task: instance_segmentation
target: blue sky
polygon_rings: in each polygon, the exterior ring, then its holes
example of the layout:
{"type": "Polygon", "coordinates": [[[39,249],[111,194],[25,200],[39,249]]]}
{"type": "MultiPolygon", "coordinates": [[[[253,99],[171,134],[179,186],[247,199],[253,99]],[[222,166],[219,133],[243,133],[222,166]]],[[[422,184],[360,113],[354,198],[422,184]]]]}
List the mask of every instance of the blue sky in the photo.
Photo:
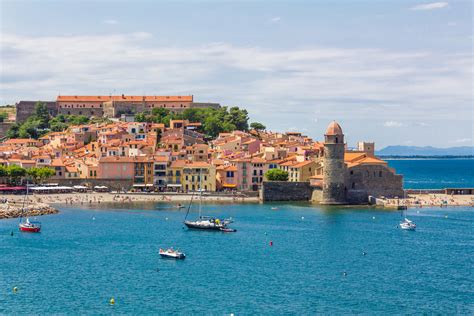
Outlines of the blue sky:
{"type": "Polygon", "coordinates": [[[428,145],[447,147],[473,144],[473,104],[472,1],[168,1],[0,1],[1,17],[0,49],[1,57],[0,104],[14,103],[20,100],[53,99],[59,94],[193,94],[196,101],[212,101],[227,105],[237,105],[248,109],[252,121],[262,121],[269,129],[283,131],[299,130],[319,140],[330,121],[335,119],[341,123],[350,147],[360,140],[373,140],[379,148],[389,145],[428,145]]]}

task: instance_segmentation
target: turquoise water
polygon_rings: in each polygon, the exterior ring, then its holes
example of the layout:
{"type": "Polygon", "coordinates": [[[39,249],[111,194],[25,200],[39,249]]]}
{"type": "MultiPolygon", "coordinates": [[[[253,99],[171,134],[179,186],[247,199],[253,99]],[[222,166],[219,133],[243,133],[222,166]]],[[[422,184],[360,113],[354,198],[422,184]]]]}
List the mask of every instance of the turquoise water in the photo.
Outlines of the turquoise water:
{"type": "Polygon", "coordinates": [[[474,159],[400,159],[398,160],[387,160],[390,167],[395,168],[397,173],[404,175],[404,184],[405,188],[414,189],[432,189],[455,188],[474,188],[474,159]]]}
{"type": "Polygon", "coordinates": [[[322,208],[301,204],[238,204],[205,205],[206,214],[223,214],[234,217],[237,233],[190,231],[182,227],[184,211],[166,209],[167,204],[136,204],[132,206],[116,205],[100,205],[104,210],[61,207],[61,214],[42,217],[43,232],[39,234],[9,233],[17,226],[17,220],[0,220],[0,314],[46,314],[55,313],[78,314],[252,314],[375,313],[380,314],[423,313],[434,314],[474,314],[474,276],[472,269],[474,262],[474,214],[471,208],[429,209],[409,210],[409,216],[419,225],[416,232],[401,231],[396,226],[400,218],[399,213],[363,208],[322,208]],[[186,261],[161,260],[157,253],[159,247],[177,246],[187,254],[186,261]],[[107,303],[112,296],[117,301],[113,307],[107,303]],[[14,286],[19,287],[16,295],[11,291],[14,286]]]}

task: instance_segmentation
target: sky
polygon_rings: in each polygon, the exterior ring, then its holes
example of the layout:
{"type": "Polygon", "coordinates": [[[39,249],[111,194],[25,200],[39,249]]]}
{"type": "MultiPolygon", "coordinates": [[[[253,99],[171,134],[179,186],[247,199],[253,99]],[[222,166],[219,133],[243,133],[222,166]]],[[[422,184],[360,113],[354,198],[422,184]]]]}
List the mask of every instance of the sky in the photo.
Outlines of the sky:
{"type": "Polygon", "coordinates": [[[378,149],[391,145],[406,145],[446,147],[474,145],[473,66],[473,1],[418,1],[414,0],[360,1],[136,1],[50,1],[0,0],[0,105],[13,104],[21,100],[53,100],[59,95],[103,95],[116,94],[137,95],[193,95],[196,102],[217,102],[222,105],[243,107],[248,110],[251,121],[261,122],[274,131],[300,131],[318,140],[322,139],[326,128],[333,119],[341,124],[349,146],[355,146],[357,141],[375,141],[378,149]]]}

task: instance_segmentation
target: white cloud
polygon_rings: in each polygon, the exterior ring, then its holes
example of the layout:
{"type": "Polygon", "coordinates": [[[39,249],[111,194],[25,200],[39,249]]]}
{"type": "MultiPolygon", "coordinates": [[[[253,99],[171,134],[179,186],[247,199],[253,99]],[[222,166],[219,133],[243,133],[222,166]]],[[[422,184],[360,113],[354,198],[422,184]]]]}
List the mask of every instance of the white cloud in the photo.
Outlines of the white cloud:
{"type": "MultiPolygon", "coordinates": [[[[0,104],[14,103],[22,99],[53,99],[59,94],[109,94],[115,90],[117,94],[194,94],[197,101],[211,101],[246,107],[254,121],[262,121],[281,130],[298,122],[298,128],[325,128],[332,119],[350,122],[357,120],[364,122],[375,118],[389,127],[398,127],[400,121],[408,128],[416,126],[414,122],[426,120],[428,114],[430,121],[454,122],[471,117],[472,54],[438,54],[420,51],[395,51],[376,49],[358,49],[331,47],[316,47],[273,49],[251,46],[238,46],[225,43],[213,43],[191,46],[163,46],[151,33],[140,32],[128,34],[82,36],[60,36],[38,37],[3,34],[0,40],[1,62],[0,83],[0,104]]],[[[446,136],[446,142],[457,137],[452,134],[446,136]]],[[[454,130],[457,123],[452,123],[448,130],[454,130]]]]}
{"type": "Polygon", "coordinates": [[[411,8],[413,10],[431,10],[440,9],[448,7],[448,2],[432,2],[434,3],[429,3],[417,5],[411,8]]]}
{"type": "Polygon", "coordinates": [[[397,127],[402,127],[403,125],[403,123],[396,121],[386,121],[384,124],[385,127],[390,127],[388,128],[397,127]]]}
{"type": "Polygon", "coordinates": [[[456,143],[467,143],[471,142],[472,139],[470,138],[460,138],[462,139],[457,139],[453,142],[456,143]]]}
{"type": "Polygon", "coordinates": [[[102,23],[110,25],[114,25],[118,24],[118,21],[114,19],[106,19],[102,21],[104,22],[102,23]]]}
{"type": "Polygon", "coordinates": [[[274,17],[270,19],[270,22],[275,23],[277,23],[281,21],[281,17],[274,17]]]}

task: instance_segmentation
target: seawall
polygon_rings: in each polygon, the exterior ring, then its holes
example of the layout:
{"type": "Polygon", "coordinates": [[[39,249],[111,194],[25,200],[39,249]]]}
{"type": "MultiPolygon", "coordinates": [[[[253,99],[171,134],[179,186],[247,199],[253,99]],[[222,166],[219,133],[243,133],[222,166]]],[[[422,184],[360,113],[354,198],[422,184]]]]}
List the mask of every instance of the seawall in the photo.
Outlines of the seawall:
{"type": "Polygon", "coordinates": [[[313,188],[311,187],[309,182],[294,182],[272,181],[265,181],[262,183],[262,187],[260,191],[260,200],[264,202],[267,201],[310,201],[312,197],[313,192],[313,188]]]}

